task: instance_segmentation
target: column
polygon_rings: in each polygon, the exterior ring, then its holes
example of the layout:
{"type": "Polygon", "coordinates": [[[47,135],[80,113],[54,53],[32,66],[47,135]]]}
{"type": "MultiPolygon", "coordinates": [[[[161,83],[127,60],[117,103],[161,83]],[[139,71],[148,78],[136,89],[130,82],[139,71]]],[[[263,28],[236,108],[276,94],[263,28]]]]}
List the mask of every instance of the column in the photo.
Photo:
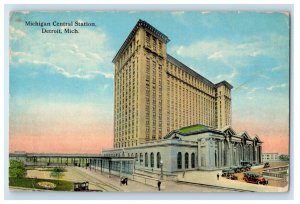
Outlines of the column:
{"type": "Polygon", "coordinates": [[[201,145],[201,141],[199,138],[197,142],[198,142],[198,159],[197,157],[198,161],[198,169],[200,169],[201,165],[201,148],[200,143],[201,145]]]}
{"type": "Polygon", "coordinates": [[[108,161],[109,165],[109,177],[110,179],[111,171],[111,161],[110,160],[108,161]]]}

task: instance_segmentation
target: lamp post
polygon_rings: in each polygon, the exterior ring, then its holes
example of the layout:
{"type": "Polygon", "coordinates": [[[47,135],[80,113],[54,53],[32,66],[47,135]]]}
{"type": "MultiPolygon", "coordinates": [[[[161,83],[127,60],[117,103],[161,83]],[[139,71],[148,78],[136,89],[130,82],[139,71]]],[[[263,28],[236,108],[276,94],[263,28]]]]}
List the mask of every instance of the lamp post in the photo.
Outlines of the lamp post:
{"type": "Polygon", "coordinates": [[[160,178],[162,181],[163,177],[163,162],[164,161],[160,160],[160,164],[161,172],[160,178]]]}

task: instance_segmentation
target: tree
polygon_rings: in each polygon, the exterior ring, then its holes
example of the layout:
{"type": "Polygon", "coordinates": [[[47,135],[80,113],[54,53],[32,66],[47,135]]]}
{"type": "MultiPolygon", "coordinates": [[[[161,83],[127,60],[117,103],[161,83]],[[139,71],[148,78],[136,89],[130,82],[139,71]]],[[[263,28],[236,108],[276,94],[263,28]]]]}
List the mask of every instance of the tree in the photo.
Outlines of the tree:
{"type": "Polygon", "coordinates": [[[280,155],[279,158],[281,161],[289,161],[289,156],[287,155],[280,155]]]}
{"type": "Polygon", "coordinates": [[[10,160],[9,173],[9,177],[20,178],[24,178],[26,176],[27,172],[25,168],[25,166],[23,162],[22,161],[14,160],[10,160]]]}
{"type": "Polygon", "coordinates": [[[58,167],[54,167],[56,168],[53,168],[50,174],[51,177],[53,177],[57,178],[58,182],[59,185],[59,179],[65,174],[62,172],[65,172],[64,168],[58,167]]]}

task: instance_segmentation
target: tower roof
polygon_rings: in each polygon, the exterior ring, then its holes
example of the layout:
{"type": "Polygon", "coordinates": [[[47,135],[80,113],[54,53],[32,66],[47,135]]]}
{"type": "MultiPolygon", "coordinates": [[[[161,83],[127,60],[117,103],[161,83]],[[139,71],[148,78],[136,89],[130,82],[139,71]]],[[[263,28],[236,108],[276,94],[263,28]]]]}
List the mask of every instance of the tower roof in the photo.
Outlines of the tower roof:
{"type": "Polygon", "coordinates": [[[130,33],[115,56],[112,61],[114,63],[120,54],[125,49],[128,44],[132,39],[136,33],[139,28],[142,27],[147,29],[152,32],[158,37],[162,39],[165,43],[168,43],[170,41],[168,37],[164,34],[148,23],[146,21],[139,19],[139,20],[134,27],[130,33]]]}
{"type": "Polygon", "coordinates": [[[222,85],[225,85],[226,86],[230,89],[234,88],[233,87],[230,83],[224,80],[216,84],[217,88],[218,87],[222,85]]]}

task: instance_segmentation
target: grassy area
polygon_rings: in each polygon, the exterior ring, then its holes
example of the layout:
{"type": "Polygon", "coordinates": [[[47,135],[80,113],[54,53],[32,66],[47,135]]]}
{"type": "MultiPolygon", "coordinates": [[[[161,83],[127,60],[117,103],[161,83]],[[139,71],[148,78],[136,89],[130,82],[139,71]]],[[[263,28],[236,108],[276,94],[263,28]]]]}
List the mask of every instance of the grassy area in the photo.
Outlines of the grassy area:
{"type": "Polygon", "coordinates": [[[68,181],[60,180],[59,179],[59,184],[57,180],[46,179],[24,178],[9,178],[9,186],[20,187],[36,189],[43,189],[43,187],[39,186],[38,183],[44,181],[53,183],[57,186],[52,190],[55,191],[72,191],[73,189],[73,183],[68,181]]]}
{"type": "MultiPolygon", "coordinates": [[[[49,171],[49,172],[53,171],[55,167],[46,167],[42,168],[34,168],[30,170],[44,171],[49,171]]],[[[61,170],[62,172],[66,172],[67,170],[63,168],[61,170]]]]}
{"type": "Polygon", "coordinates": [[[203,125],[196,125],[192,126],[186,127],[179,129],[180,132],[185,133],[195,132],[198,131],[205,130],[207,127],[203,125]]]}

